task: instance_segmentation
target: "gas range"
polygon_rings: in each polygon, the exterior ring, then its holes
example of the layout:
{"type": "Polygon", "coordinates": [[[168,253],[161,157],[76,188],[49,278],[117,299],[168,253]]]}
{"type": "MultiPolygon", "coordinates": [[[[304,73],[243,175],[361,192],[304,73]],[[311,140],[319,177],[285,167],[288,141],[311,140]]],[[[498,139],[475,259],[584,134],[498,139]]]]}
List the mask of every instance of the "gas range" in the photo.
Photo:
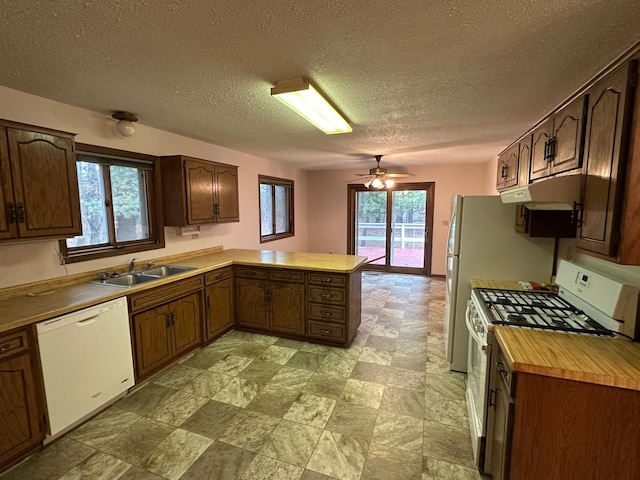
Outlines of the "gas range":
{"type": "Polygon", "coordinates": [[[473,288],[471,298],[480,317],[475,321],[484,325],[479,330],[490,331],[494,325],[506,325],[603,336],[625,337],[634,340],[640,340],[638,316],[639,289],[568,261],[560,261],[556,281],[558,288],[557,293],[538,290],[506,290],[483,288],[473,288]]]}
{"type": "Polygon", "coordinates": [[[484,311],[489,311],[490,317],[489,321],[494,325],[507,325],[579,333],[584,333],[607,336],[613,335],[612,331],[608,329],[556,294],[551,292],[533,291],[499,290],[482,288],[474,289],[475,295],[479,296],[484,311]]]}

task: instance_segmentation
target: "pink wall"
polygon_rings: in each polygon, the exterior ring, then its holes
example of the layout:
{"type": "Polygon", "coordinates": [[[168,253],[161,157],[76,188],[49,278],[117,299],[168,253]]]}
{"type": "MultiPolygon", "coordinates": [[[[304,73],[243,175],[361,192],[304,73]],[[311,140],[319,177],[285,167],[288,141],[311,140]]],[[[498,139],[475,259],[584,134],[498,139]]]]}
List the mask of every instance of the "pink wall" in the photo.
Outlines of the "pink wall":
{"type": "MultiPolygon", "coordinates": [[[[165,228],[166,248],[135,254],[139,261],[221,245],[227,248],[244,248],[292,251],[307,251],[307,175],[305,171],[200,141],[144,126],[144,118],[136,125],[136,133],[133,137],[125,138],[116,133],[114,127],[115,123],[108,113],[98,113],[6,88],[0,86],[0,118],[75,133],[77,142],[97,145],[155,155],[182,154],[239,166],[240,210],[240,223],[204,226],[198,239],[178,236],[175,227],[165,228]],[[264,244],[259,244],[258,174],[291,179],[295,181],[295,214],[296,236],[264,244]]],[[[128,263],[131,256],[113,257],[68,265],[66,269],[58,263],[57,252],[58,241],[43,241],[32,243],[0,245],[0,288],[25,283],[72,274],[101,269],[128,263]]]]}
{"type": "MultiPolygon", "coordinates": [[[[474,163],[438,165],[412,166],[409,170],[416,175],[409,181],[416,182],[435,182],[434,227],[431,273],[435,275],[445,275],[446,245],[448,230],[451,196],[458,194],[476,195],[483,194],[495,194],[495,162],[474,163]]],[[[333,253],[346,253],[347,247],[347,183],[356,178],[355,173],[362,173],[362,169],[355,170],[329,170],[308,172],[308,197],[309,213],[308,236],[308,250],[312,252],[333,253]]]]}

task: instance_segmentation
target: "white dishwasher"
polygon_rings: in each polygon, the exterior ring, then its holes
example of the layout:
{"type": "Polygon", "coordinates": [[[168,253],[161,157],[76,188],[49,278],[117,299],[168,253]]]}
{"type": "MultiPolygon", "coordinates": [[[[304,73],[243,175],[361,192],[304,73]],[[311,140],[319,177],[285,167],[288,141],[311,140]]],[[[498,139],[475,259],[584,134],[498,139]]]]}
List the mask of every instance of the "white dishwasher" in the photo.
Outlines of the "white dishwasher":
{"type": "Polygon", "coordinates": [[[36,324],[43,376],[48,418],[48,441],[65,432],[98,410],[123,394],[134,385],[134,376],[128,313],[126,298],[122,297],[111,301],[36,324]]]}

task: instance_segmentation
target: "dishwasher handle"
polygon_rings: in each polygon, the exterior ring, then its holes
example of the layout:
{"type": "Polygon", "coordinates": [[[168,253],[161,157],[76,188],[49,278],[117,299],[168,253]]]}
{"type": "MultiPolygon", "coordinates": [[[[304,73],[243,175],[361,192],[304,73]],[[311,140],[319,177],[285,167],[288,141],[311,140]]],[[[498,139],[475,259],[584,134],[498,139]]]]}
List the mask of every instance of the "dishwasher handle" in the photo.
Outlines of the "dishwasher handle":
{"type": "Polygon", "coordinates": [[[126,297],[122,297],[111,301],[71,313],[52,319],[41,322],[36,324],[36,330],[38,335],[42,335],[46,333],[69,325],[76,324],[80,326],[89,324],[102,314],[110,311],[124,309],[126,315],[128,314],[126,297]]]}

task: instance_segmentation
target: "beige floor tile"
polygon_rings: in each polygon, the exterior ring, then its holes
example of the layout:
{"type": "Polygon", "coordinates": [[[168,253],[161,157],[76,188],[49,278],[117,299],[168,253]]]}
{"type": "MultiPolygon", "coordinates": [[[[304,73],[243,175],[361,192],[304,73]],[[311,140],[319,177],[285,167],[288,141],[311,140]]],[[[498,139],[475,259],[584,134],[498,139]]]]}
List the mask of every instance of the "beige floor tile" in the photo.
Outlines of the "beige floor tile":
{"type": "Polygon", "coordinates": [[[238,355],[230,354],[225,357],[221,360],[208,369],[210,370],[232,376],[236,375],[249,365],[253,360],[252,358],[239,356],[238,355]]]}
{"type": "Polygon", "coordinates": [[[114,407],[106,410],[69,433],[69,437],[73,439],[95,448],[99,448],[138,421],[141,417],[137,414],[114,407]]]}
{"type": "Polygon", "coordinates": [[[255,453],[238,447],[221,442],[215,442],[197,459],[179,480],[214,480],[239,479],[249,466],[256,455],[255,453]]]}
{"type": "Polygon", "coordinates": [[[425,398],[424,393],[391,386],[385,386],[384,393],[380,405],[380,410],[386,411],[402,415],[412,416],[421,419],[424,417],[425,398]]]}
{"type": "Polygon", "coordinates": [[[436,423],[424,422],[424,431],[423,454],[426,457],[473,468],[474,464],[470,441],[470,434],[468,429],[460,429],[436,423]]]}
{"type": "Polygon", "coordinates": [[[384,392],[384,386],[368,382],[364,382],[359,380],[349,379],[346,384],[341,399],[342,401],[373,408],[378,408],[384,392]]]}
{"type": "Polygon", "coordinates": [[[307,469],[339,479],[356,480],[360,478],[364,465],[366,454],[368,447],[368,443],[363,440],[324,430],[314,451],[307,465],[307,469]]]}
{"type": "Polygon", "coordinates": [[[380,410],[376,423],[371,441],[380,444],[400,449],[405,451],[419,454],[422,453],[423,443],[423,421],[416,418],[404,415],[398,415],[386,412],[380,410]]]}
{"type": "Polygon", "coordinates": [[[272,345],[265,350],[263,354],[258,357],[261,361],[269,363],[273,363],[282,365],[286,364],[289,360],[297,351],[296,349],[272,345]]]}
{"type": "Polygon", "coordinates": [[[212,400],[208,402],[182,423],[180,427],[185,430],[213,439],[217,439],[235,417],[242,409],[236,406],[212,400]]]}
{"type": "Polygon", "coordinates": [[[265,480],[269,479],[280,480],[299,480],[304,470],[303,468],[260,455],[257,455],[239,480],[265,480]]]}
{"type": "Polygon", "coordinates": [[[101,452],[97,452],[81,464],[76,466],[58,480],[111,480],[120,478],[125,472],[131,468],[131,465],[110,455],[101,452]]]}
{"type": "Polygon", "coordinates": [[[264,385],[254,381],[243,378],[235,377],[217,393],[212,398],[212,400],[244,408],[257,396],[264,385]]]}
{"type": "Polygon", "coordinates": [[[335,400],[339,399],[343,391],[347,381],[346,378],[315,372],[303,390],[303,392],[328,398],[335,400]]]}
{"type": "Polygon", "coordinates": [[[213,442],[211,439],[180,429],[176,429],[163,441],[154,450],[147,458],[142,467],[152,472],[171,480],[178,480],[191,466],[197,459],[213,442]]]}
{"type": "Polygon", "coordinates": [[[422,476],[422,455],[408,452],[380,444],[372,443],[369,447],[361,480],[421,480],[422,476]]]}
{"type": "Polygon", "coordinates": [[[301,467],[305,467],[315,447],[322,432],[322,428],[317,428],[285,420],[282,420],[271,434],[266,440],[260,451],[261,454],[269,457],[301,467]]]}
{"type": "Polygon", "coordinates": [[[255,412],[244,410],[236,415],[233,420],[222,433],[218,440],[226,443],[258,453],[263,446],[266,439],[273,431],[280,421],[280,419],[255,412]]]}
{"type": "Polygon", "coordinates": [[[301,393],[293,403],[283,418],[295,422],[323,429],[331,415],[336,402],[332,399],[304,393],[301,393]]]}

